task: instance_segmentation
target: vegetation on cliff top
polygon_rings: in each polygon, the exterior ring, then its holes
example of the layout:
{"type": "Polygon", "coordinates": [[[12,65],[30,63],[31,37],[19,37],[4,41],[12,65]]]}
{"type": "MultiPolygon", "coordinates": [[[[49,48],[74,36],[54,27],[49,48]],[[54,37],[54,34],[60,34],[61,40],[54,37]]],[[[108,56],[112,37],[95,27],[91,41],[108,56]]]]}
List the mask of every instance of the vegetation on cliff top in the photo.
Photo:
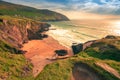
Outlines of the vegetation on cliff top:
{"type": "Polygon", "coordinates": [[[0,80],[33,80],[32,73],[32,64],[29,63],[22,54],[16,54],[15,51],[16,51],[15,48],[12,47],[8,44],[7,44],[4,42],[0,40],[0,80]]]}
{"type": "Polygon", "coordinates": [[[73,68],[76,63],[79,63],[81,68],[82,63],[83,64],[86,64],[86,66],[89,66],[91,70],[95,72],[96,76],[98,76],[100,80],[119,80],[119,78],[118,78],[111,73],[102,68],[98,65],[97,64],[97,63],[101,63],[106,64],[113,68],[114,69],[120,74],[120,66],[119,68],[120,64],[119,62],[120,58],[119,59],[120,55],[120,37],[117,37],[112,39],[108,38],[104,38],[99,40],[95,40],[97,41],[90,47],[76,55],[70,58],[63,60],[59,60],[56,62],[52,64],[47,65],[41,73],[37,76],[36,80],[44,80],[42,79],[47,80],[70,80],[71,76],[72,74],[73,76],[73,68]]]}
{"type": "Polygon", "coordinates": [[[105,38],[95,41],[95,43],[91,45],[91,47],[85,50],[86,54],[87,52],[89,56],[90,56],[104,60],[106,59],[111,60],[120,61],[120,37],[116,37],[112,38],[105,38]]]}
{"type": "Polygon", "coordinates": [[[43,10],[32,8],[33,7],[28,7],[26,6],[14,4],[2,1],[0,1],[0,15],[6,15],[19,17],[26,18],[24,17],[29,18],[40,21],[56,21],[69,20],[67,17],[59,13],[53,11],[42,9],[43,10]]]}
{"type": "Polygon", "coordinates": [[[0,39],[4,40],[9,43],[15,46],[16,47],[21,47],[23,43],[27,42],[29,39],[39,39],[37,38],[41,39],[42,38],[41,34],[44,30],[45,32],[47,28],[48,29],[49,26],[50,28],[50,25],[46,23],[37,21],[27,18],[21,18],[8,16],[2,15],[0,17],[0,39]]]}

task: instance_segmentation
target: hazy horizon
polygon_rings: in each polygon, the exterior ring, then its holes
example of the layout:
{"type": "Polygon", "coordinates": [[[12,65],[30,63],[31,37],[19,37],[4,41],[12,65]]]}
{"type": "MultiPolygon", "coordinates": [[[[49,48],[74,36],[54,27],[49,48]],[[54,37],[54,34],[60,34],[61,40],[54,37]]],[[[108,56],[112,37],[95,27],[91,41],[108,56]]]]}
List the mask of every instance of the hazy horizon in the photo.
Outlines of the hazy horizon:
{"type": "Polygon", "coordinates": [[[19,4],[32,7],[39,9],[46,9],[54,11],[61,13],[65,15],[70,19],[120,19],[120,0],[18,0],[20,1],[16,0],[2,0],[5,1],[17,4],[19,4]]]}

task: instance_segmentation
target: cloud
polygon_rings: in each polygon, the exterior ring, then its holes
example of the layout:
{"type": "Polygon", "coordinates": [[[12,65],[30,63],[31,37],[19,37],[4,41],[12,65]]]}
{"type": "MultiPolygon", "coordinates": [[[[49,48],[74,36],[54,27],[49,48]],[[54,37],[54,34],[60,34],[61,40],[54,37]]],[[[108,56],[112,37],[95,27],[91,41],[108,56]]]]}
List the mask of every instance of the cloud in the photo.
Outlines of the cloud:
{"type": "Polygon", "coordinates": [[[80,11],[93,13],[102,14],[107,14],[120,15],[120,0],[82,0],[84,1],[78,0],[72,0],[72,3],[75,3],[70,6],[72,6],[71,10],[75,10],[80,11]]]}
{"type": "Polygon", "coordinates": [[[118,16],[114,15],[104,15],[92,13],[88,13],[79,11],[69,11],[59,10],[57,11],[62,13],[71,19],[120,19],[120,15],[116,15],[118,16]]]}
{"type": "Polygon", "coordinates": [[[3,0],[6,1],[19,4],[25,5],[33,7],[40,9],[46,9],[53,10],[58,12],[62,12],[63,14],[63,11],[66,15],[67,12],[79,12],[76,14],[80,13],[78,14],[83,13],[97,14],[106,15],[120,15],[120,0],[3,0]]]}

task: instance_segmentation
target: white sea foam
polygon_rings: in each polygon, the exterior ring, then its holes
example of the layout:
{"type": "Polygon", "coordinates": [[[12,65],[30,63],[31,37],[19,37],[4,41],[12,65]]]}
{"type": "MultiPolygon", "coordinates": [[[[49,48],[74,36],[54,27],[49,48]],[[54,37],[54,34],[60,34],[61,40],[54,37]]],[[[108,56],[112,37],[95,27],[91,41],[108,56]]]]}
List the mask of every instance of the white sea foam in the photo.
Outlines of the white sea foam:
{"type": "Polygon", "coordinates": [[[46,33],[50,35],[48,36],[50,36],[57,40],[63,45],[67,47],[69,47],[73,44],[71,43],[79,43],[80,41],[74,37],[74,34],[73,36],[71,31],[62,29],[56,28],[56,30],[50,30],[46,33]]]}
{"type": "Polygon", "coordinates": [[[112,24],[104,21],[78,21],[78,23],[75,21],[76,22],[72,21],[76,24],[73,24],[69,22],[56,22],[52,23],[52,27],[50,28],[54,28],[52,31],[52,29],[47,32],[48,34],[49,35],[53,37],[54,39],[58,40],[61,44],[66,46],[69,47],[73,44],[71,43],[83,43],[87,41],[92,40],[99,39],[106,36],[107,35],[120,35],[120,25],[119,23],[120,21],[116,23],[112,21],[112,24]]]}

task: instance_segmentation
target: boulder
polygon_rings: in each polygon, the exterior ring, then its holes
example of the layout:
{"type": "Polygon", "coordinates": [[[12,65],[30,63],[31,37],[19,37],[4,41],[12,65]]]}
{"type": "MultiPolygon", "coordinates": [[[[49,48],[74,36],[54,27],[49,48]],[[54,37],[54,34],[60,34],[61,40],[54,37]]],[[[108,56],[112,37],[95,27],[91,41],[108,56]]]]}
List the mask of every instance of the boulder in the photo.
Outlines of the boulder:
{"type": "Polygon", "coordinates": [[[64,56],[68,54],[67,50],[60,49],[62,50],[56,50],[55,53],[59,55],[57,56],[64,56]]]}
{"type": "Polygon", "coordinates": [[[83,50],[83,44],[82,43],[78,44],[77,43],[73,43],[72,48],[74,54],[78,54],[79,52],[83,50]]]}

